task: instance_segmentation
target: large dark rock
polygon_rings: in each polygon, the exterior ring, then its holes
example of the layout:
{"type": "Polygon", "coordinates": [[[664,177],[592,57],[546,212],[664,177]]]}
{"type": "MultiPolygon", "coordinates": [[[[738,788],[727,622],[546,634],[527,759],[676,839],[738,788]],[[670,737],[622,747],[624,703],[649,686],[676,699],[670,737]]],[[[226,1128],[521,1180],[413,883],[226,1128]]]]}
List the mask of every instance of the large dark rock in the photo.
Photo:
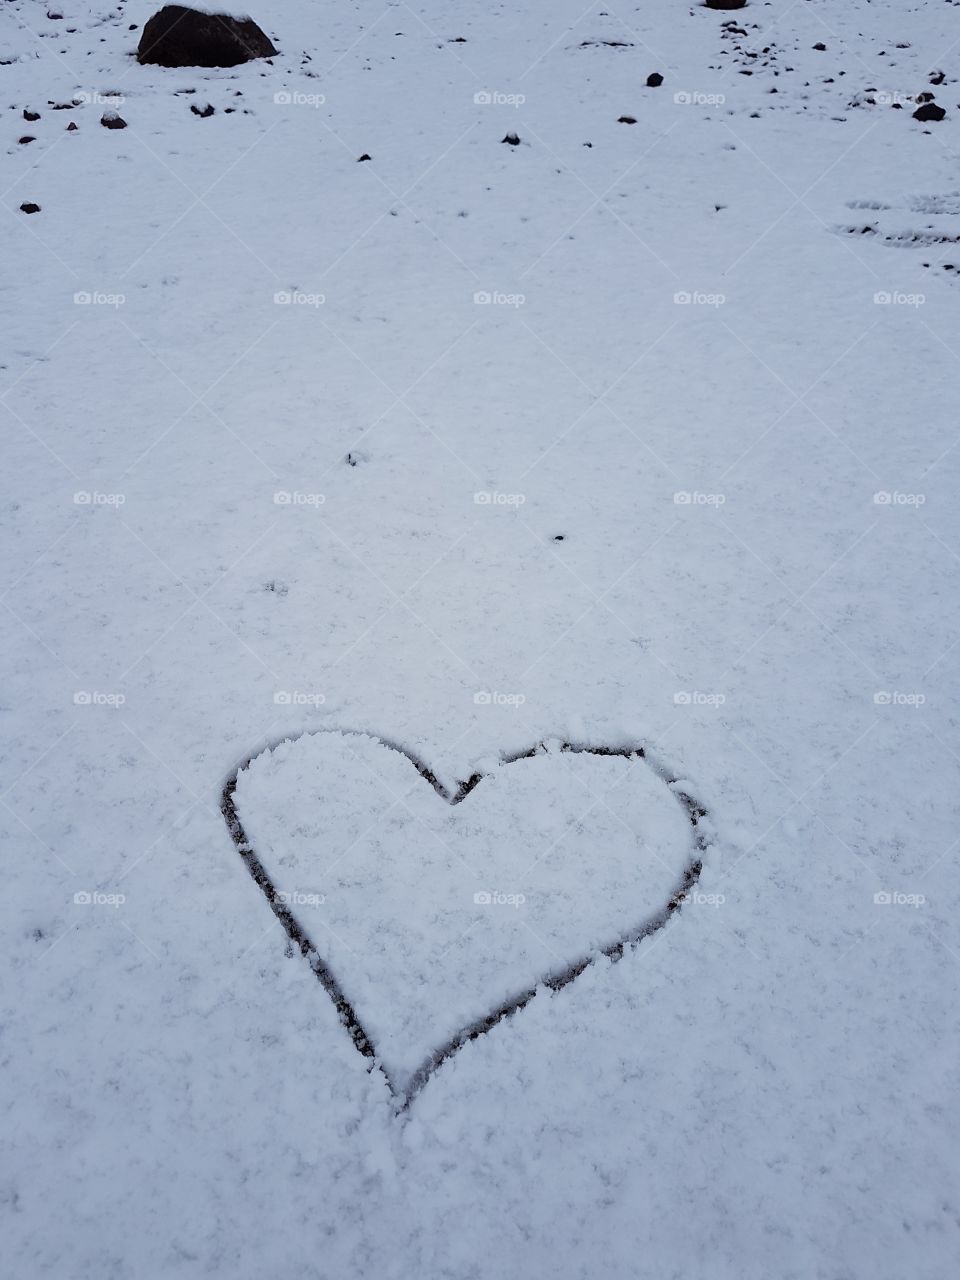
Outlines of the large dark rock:
{"type": "Polygon", "coordinates": [[[230,67],[258,58],[274,56],[278,51],[253,19],[239,19],[225,15],[202,12],[178,5],[166,5],[150,18],[144,26],[137,53],[140,64],[154,64],[169,67],[201,66],[206,67],[230,67]]]}

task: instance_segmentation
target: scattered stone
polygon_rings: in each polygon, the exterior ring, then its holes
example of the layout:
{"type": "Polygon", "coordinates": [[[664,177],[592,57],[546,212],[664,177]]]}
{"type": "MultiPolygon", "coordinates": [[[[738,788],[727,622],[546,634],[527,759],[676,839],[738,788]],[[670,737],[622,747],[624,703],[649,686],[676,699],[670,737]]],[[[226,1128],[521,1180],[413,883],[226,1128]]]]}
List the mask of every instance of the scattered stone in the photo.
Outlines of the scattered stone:
{"type": "Polygon", "coordinates": [[[512,146],[516,146],[520,145],[520,140],[519,135],[514,132],[508,132],[501,141],[502,144],[507,144],[512,146]]]}
{"type": "Polygon", "coordinates": [[[36,140],[34,136],[28,135],[23,135],[18,140],[18,144],[23,145],[28,144],[36,140]]]}
{"type": "Polygon", "coordinates": [[[63,20],[63,14],[55,10],[49,10],[46,15],[49,20],[63,20]]]}
{"type": "Polygon", "coordinates": [[[747,0],[704,0],[704,4],[708,9],[722,11],[738,10],[745,7],[747,0]]]}
{"type": "Polygon", "coordinates": [[[637,119],[635,117],[624,115],[618,118],[618,123],[632,125],[637,123],[637,119]]]}
{"type": "Polygon", "coordinates": [[[358,159],[358,163],[363,162],[371,161],[372,159],[371,155],[367,153],[363,153],[358,159]]]}
{"type": "Polygon", "coordinates": [[[558,542],[563,541],[565,536],[561,534],[554,535],[553,541],[558,542]]]}
{"type": "Polygon", "coordinates": [[[41,208],[38,204],[30,202],[25,202],[20,205],[20,210],[26,214],[32,214],[41,212],[41,208]]]}
{"type": "Polygon", "coordinates": [[[78,130],[78,125],[74,122],[70,122],[67,127],[67,131],[72,132],[78,130]]]}
{"type": "Polygon", "coordinates": [[[191,104],[190,109],[191,112],[201,118],[208,118],[215,113],[215,109],[211,104],[207,103],[201,108],[195,104],[191,104]]]}
{"type": "Polygon", "coordinates": [[[935,95],[929,92],[922,92],[916,96],[916,102],[920,104],[934,101],[935,95]]]}
{"type": "Polygon", "coordinates": [[[937,122],[942,121],[945,117],[946,113],[945,109],[932,102],[926,102],[913,113],[913,118],[921,122],[928,122],[932,121],[937,122]]]}
{"type": "Polygon", "coordinates": [[[239,19],[223,14],[201,12],[181,5],[166,5],[146,22],[138,47],[137,56],[139,63],[173,67],[199,66],[210,67],[231,67],[254,59],[274,57],[278,51],[260,27],[251,18],[239,19]]]}
{"type": "Polygon", "coordinates": [[[648,87],[659,87],[664,83],[664,78],[662,74],[655,72],[647,76],[646,85],[648,87]]]}
{"type": "Polygon", "coordinates": [[[106,111],[101,118],[101,125],[108,129],[123,129],[127,127],[127,122],[115,111],[106,111]]]}
{"type": "Polygon", "coordinates": [[[28,109],[24,109],[22,114],[25,121],[30,122],[35,122],[41,118],[40,113],[31,111],[28,109]]]}
{"type": "Polygon", "coordinates": [[[827,47],[824,42],[817,42],[812,46],[815,51],[825,52],[827,47]]]}
{"type": "Polygon", "coordinates": [[[939,71],[930,74],[930,83],[934,85],[940,85],[944,83],[946,77],[944,71],[939,71]]]}

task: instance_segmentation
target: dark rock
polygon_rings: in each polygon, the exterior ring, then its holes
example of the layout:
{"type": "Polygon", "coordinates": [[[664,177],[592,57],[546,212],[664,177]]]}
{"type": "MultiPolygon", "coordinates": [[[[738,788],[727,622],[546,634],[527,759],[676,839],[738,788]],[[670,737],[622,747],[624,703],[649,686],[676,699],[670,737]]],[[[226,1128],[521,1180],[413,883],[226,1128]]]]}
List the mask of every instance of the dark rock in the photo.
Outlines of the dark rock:
{"type": "Polygon", "coordinates": [[[916,96],[916,102],[920,104],[934,101],[935,95],[929,92],[922,92],[916,96]]]}
{"type": "Polygon", "coordinates": [[[127,127],[127,123],[116,111],[106,111],[101,118],[101,125],[108,129],[123,129],[127,127]]]}
{"type": "Polygon", "coordinates": [[[31,111],[28,109],[23,109],[23,119],[28,122],[34,122],[40,119],[40,113],[31,111]]]}
{"type": "Polygon", "coordinates": [[[195,104],[191,104],[190,109],[191,112],[201,118],[208,118],[215,113],[215,109],[211,104],[207,103],[201,108],[195,104]]]}
{"type": "Polygon", "coordinates": [[[520,140],[519,135],[514,132],[508,132],[501,141],[501,143],[516,146],[520,145],[520,140]]]}
{"type": "Polygon", "coordinates": [[[658,87],[663,84],[664,78],[662,74],[654,72],[649,75],[646,81],[646,87],[658,87]]]}
{"type": "Polygon", "coordinates": [[[635,117],[624,115],[618,118],[618,123],[622,123],[632,125],[637,123],[637,119],[635,117]]]}
{"type": "Polygon", "coordinates": [[[18,144],[23,145],[28,144],[36,140],[34,136],[28,135],[23,135],[18,140],[18,144]]]}
{"type": "Polygon", "coordinates": [[[230,67],[255,59],[275,56],[278,51],[258,25],[251,19],[240,19],[221,14],[204,13],[179,5],[166,5],[146,22],[138,47],[137,57],[140,64],[154,64],[169,67],[201,66],[208,67],[230,67]]]}
{"type": "Polygon", "coordinates": [[[737,10],[745,7],[747,0],[704,0],[704,5],[709,9],[723,11],[737,10]]]}
{"type": "Polygon", "coordinates": [[[67,127],[67,131],[77,131],[79,126],[74,122],[70,122],[67,127]]]}
{"type": "Polygon", "coordinates": [[[371,161],[372,157],[367,153],[363,153],[358,159],[358,163],[363,162],[371,161]]]}
{"type": "Polygon", "coordinates": [[[821,42],[817,42],[812,46],[814,50],[822,52],[826,51],[826,45],[821,42]]]}
{"type": "Polygon", "coordinates": [[[919,107],[913,114],[913,118],[921,122],[942,121],[945,117],[946,113],[945,109],[932,102],[928,102],[919,107]]]}
{"type": "Polygon", "coordinates": [[[935,73],[931,73],[930,78],[930,83],[934,85],[940,85],[944,83],[945,79],[945,74],[942,70],[935,73]]]}
{"type": "Polygon", "coordinates": [[[41,207],[35,203],[29,202],[25,202],[20,205],[21,211],[27,214],[33,214],[41,211],[41,207]]]}

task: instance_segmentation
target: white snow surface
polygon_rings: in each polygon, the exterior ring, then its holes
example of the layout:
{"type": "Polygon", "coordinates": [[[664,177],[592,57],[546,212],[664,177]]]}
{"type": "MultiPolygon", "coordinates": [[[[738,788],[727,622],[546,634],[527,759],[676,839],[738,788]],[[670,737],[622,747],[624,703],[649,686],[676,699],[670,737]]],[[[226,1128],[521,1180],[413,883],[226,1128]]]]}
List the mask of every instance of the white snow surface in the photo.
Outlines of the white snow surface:
{"type": "Polygon", "coordinates": [[[645,759],[554,751],[511,762],[483,777],[460,803],[445,805],[403,754],[366,735],[315,734],[260,755],[238,778],[236,801],[244,832],[268,874],[275,892],[304,927],[373,1041],[388,1077],[405,1090],[418,1069],[465,1028],[591,953],[602,953],[656,919],[684,882],[684,871],[699,858],[688,813],[645,759]]]}
{"type": "MultiPolygon", "coordinates": [[[[756,0],[734,15],[669,0],[610,6],[381,3],[251,5],[280,56],[224,71],[140,67],[132,56],[149,4],[10,0],[0,12],[3,141],[0,411],[3,432],[2,981],[0,988],[0,1268],[5,1276],[121,1280],[161,1277],[634,1277],[668,1280],[945,1280],[960,1257],[957,804],[960,595],[957,272],[960,261],[960,11],[942,0],[756,0]],[[588,808],[564,756],[498,765],[536,743],[641,744],[709,810],[713,844],[695,897],[615,965],[600,959],[563,991],[546,991],[445,1062],[402,1116],[245,869],[218,806],[237,764],[285,738],[298,743],[258,757],[237,792],[265,858],[316,860],[321,909],[342,916],[344,945],[374,934],[391,912],[360,884],[342,903],[323,863],[325,841],[376,821],[359,869],[387,868],[413,904],[397,949],[343,970],[392,1035],[421,1000],[442,1039],[489,987],[437,955],[424,904],[450,900],[438,860],[348,759],[319,758],[348,733],[397,744],[451,785],[478,769],[496,776],[450,810],[399,754],[407,804],[455,850],[483,848],[506,894],[510,853],[588,808]],[[948,110],[941,124],[911,119],[924,90],[948,110]],[[100,127],[114,108],[128,128],[100,127]]],[[[618,832],[673,798],[642,764],[569,846],[611,892],[581,895],[552,928],[580,956],[608,924],[631,926],[638,885],[618,832]]],[[[489,1001],[527,985],[536,957],[505,934],[489,1001]]],[[[484,928],[512,930],[508,906],[484,928]]]]}

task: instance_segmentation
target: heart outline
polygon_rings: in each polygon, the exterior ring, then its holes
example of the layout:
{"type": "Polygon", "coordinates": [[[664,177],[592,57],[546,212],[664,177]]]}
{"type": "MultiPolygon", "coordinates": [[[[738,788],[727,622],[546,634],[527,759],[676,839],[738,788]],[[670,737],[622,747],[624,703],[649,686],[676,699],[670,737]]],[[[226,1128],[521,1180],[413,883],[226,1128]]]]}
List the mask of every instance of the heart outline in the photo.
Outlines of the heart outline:
{"type": "MultiPolygon", "coordinates": [[[[285,931],[288,940],[306,960],[337,1011],[339,1021],[351,1037],[355,1048],[379,1071],[395,1101],[398,1115],[404,1113],[435,1073],[465,1045],[523,1009],[541,989],[557,992],[571,984],[591,965],[603,957],[615,963],[647,937],[664,927],[699,881],[710,840],[701,826],[709,811],[686,790],[678,787],[679,778],[652,756],[646,743],[617,747],[564,742],[559,745],[560,753],[587,754],[644,760],[683,808],[694,833],[691,858],[681,875],[679,884],[665,904],[636,926],[624,932],[609,944],[588,952],[560,970],[543,974],[530,988],[506,1000],[489,1013],[460,1028],[419,1066],[404,1089],[398,1086],[377,1054],[376,1045],[331,969],[292,910],[282,898],[244,829],[236,809],[235,794],[239,776],[255,759],[285,742],[293,743],[319,732],[350,732],[342,729],[305,730],[261,746],[242,760],[224,782],[219,806],[230,836],[247,869],[285,931]]],[[[372,734],[364,734],[405,757],[442,800],[453,806],[465,800],[486,774],[478,771],[449,790],[420,757],[400,744],[372,734]]],[[[527,749],[499,756],[503,766],[534,757],[547,748],[542,740],[527,749]]]]}

